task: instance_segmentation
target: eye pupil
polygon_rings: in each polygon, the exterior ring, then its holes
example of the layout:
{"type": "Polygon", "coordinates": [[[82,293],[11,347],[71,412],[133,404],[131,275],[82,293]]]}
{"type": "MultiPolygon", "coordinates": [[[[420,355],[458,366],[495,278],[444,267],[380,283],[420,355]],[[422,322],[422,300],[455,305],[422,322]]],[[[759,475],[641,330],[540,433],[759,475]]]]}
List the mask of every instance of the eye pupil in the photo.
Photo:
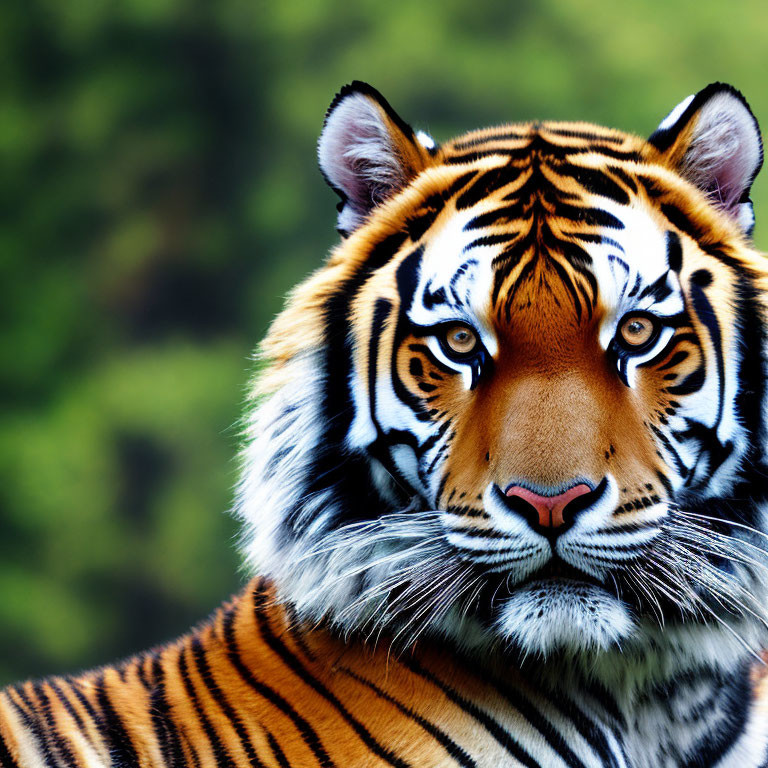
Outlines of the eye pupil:
{"type": "Polygon", "coordinates": [[[625,345],[632,347],[638,347],[646,344],[652,340],[655,336],[657,327],[655,323],[651,318],[644,316],[632,316],[625,319],[620,325],[619,330],[619,334],[625,345]]]}
{"type": "Polygon", "coordinates": [[[477,345],[478,341],[477,337],[473,330],[465,326],[453,326],[448,329],[444,337],[445,343],[448,349],[459,355],[465,355],[473,351],[477,345]]]}

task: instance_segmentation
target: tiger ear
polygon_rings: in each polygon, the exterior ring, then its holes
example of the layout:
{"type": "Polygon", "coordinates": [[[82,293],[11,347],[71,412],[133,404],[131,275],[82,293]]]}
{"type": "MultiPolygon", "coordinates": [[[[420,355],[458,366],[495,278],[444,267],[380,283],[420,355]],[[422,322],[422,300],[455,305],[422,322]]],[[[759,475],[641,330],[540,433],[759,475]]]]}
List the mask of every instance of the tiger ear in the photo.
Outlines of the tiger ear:
{"type": "Polygon", "coordinates": [[[763,162],[763,146],[757,121],[743,95],[729,84],[713,83],[676,106],[649,138],[649,142],[661,152],[665,163],[709,196],[714,205],[735,219],[747,234],[751,235],[754,225],[754,217],[748,192],[763,162]]]}
{"type": "Polygon", "coordinates": [[[373,208],[403,188],[422,170],[430,164],[430,153],[435,151],[435,143],[425,134],[415,135],[413,129],[398,116],[379,92],[366,83],[355,81],[339,92],[328,109],[318,144],[318,155],[320,168],[328,184],[341,198],[337,228],[344,237],[361,225],[373,208]]]}

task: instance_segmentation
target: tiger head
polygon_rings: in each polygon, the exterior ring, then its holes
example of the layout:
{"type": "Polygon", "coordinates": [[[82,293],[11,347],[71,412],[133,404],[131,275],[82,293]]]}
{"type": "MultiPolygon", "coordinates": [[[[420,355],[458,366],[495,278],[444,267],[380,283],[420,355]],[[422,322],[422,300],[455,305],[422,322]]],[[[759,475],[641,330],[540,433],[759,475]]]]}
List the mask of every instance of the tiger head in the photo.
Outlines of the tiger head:
{"type": "Polygon", "coordinates": [[[463,649],[599,655],[620,647],[648,647],[698,631],[748,646],[758,635],[765,603],[760,590],[766,491],[765,436],[766,265],[751,243],[753,221],[749,190],[763,160],[757,121],[739,91],[716,83],[678,105],[647,140],[590,124],[550,122],[518,124],[472,132],[439,146],[429,136],[412,131],[376,90],[358,81],[340,91],[327,113],[318,148],[321,171],[340,197],[338,227],[342,239],[325,265],[295,290],[262,346],[263,370],[254,389],[239,506],[248,558],[304,620],[328,622],[342,632],[410,643],[423,636],[446,638],[463,649]]]}

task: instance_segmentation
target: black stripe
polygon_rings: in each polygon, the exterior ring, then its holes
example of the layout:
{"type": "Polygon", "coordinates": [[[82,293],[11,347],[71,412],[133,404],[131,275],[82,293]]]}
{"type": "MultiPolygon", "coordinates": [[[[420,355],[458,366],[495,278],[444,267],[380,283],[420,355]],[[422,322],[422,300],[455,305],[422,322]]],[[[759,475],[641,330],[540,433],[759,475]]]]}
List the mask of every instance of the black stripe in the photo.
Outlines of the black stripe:
{"type": "Polygon", "coordinates": [[[234,763],[228,751],[222,742],[216,730],[203,710],[202,706],[194,688],[188,669],[186,657],[186,649],[182,648],[179,652],[178,661],[178,668],[183,686],[197,716],[201,726],[211,745],[216,759],[217,766],[222,765],[235,768],[234,763]]]}
{"type": "Polygon", "coordinates": [[[458,142],[452,143],[452,148],[457,151],[461,151],[492,142],[503,141],[516,140],[528,138],[530,134],[526,132],[512,131],[502,133],[477,137],[458,142]]]}
{"type": "Polygon", "coordinates": [[[633,162],[641,162],[643,159],[640,153],[634,150],[619,150],[604,146],[592,145],[584,148],[572,148],[568,154],[585,154],[589,153],[598,154],[615,159],[633,162]]]}
{"type": "Polygon", "coordinates": [[[386,692],[369,680],[346,667],[339,667],[340,671],[348,675],[371,690],[378,696],[394,706],[403,714],[414,721],[420,726],[445,748],[446,752],[465,768],[473,768],[477,764],[465,750],[448,736],[444,731],[430,722],[386,692]]]}
{"type": "Polygon", "coordinates": [[[76,764],[75,756],[71,750],[69,740],[60,731],[52,709],[50,698],[44,689],[42,682],[33,683],[33,688],[41,706],[37,709],[40,718],[43,722],[49,737],[53,744],[56,751],[62,758],[65,765],[70,766],[76,764]]]}
{"type": "Polygon", "coordinates": [[[670,270],[678,274],[682,267],[682,249],[679,236],[675,231],[667,231],[667,262],[670,270]]]}
{"type": "Polygon", "coordinates": [[[630,198],[626,191],[607,174],[603,171],[578,165],[561,165],[555,170],[558,174],[572,178],[582,186],[587,192],[613,200],[622,205],[628,205],[630,198]]]}
{"type": "Polygon", "coordinates": [[[282,660],[285,665],[307,685],[332,705],[355,732],[364,744],[375,754],[383,760],[396,768],[410,768],[410,764],[399,757],[391,750],[380,744],[362,723],[353,716],[345,706],[320,680],[313,676],[303,663],[275,636],[268,622],[263,610],[264,604],[264,595],[259,591],[255,589],[253,594],[254,610],[254,615],[263,639],[272,651],[282,660]]]}
{"type": "Polygon", "coordinates": [[[517,238],[519,233],[513,232],[511,233],[503,233],[484,236],[476,239],[463,248],[463,252],[466,252],[476,247],[498,245],[497,244],[509,242],[517,238]]]}
{"type": "Polygon", "coordinates": [[[153,674],[155,685],[150,695],[150,708],[152,725],[164,759],[170,768],[180,768],[186,764],[181,744],[180,735],[175,722],[171,715],[170,707],[167,698],[165,680],[165,672],[159,656],[154,659],[153,666],[153,674]]]}
{"type": "Polygon", "coordinates": [[[272,750],[273,754],[281,768],[291,768],[290,764],[287,759],[281,747],[272,734],[267,728],[265,731],[270,748],[272,750]]]}
{"type": "MultiPolygon", "coordinates": [[[[377,392],[376,385],[380,335],[383,331],[392,309],[392,305],[388,300],[379,298],[375,305],[370,331],[367,380],[370,414],[376,433],[376,438],[368,447],[368,453],[382,464],[396,484],[398,491],[402,491],[409,497],[416,493],[408,480],[393,461],[390,450],[391,445],[400,441],[404,433],[398,430],[383,431],[377,416],[377,392]]],[[[396,356],[392,356],[390,366],[393,386],[397,394],[406,391],[396,372],[396,356]]],[[[417,410],[422,410],[422,405],[416,398],[417,410]]],[[[306,654],[310,660],[312,655],[306,654]]],[[[420,248],[415,252],[420,254],[420,248]]],[[[405,433],[410,437],[410,433],[405,433]]]]}
{"type": "Polygon", "coordinates": [[[19,715],[25,727],[31,732],[44,759],[46,766],[58,766],[59,763],[52,751],[50,743],[42,729],[38,720],[29,713],[29,709],[34,709],[21,689],[15,688],[8,690],[8,699],[19,715]],[[21,699],[25,706],[24,708],[16,701],[10,693],[11,690],[21,699]]]}
{"type": "Polygon", "coordinates": [[[542,127],[545,132],[568,138],[574,138],[583,139],[589,141],[603,141],[615,144],[623,144],[625,139],[621,136],[605,135],[600,133],[589,131],[583,131],[575,129],[556,128],[546,125],[542,127]]]}
{"type": "Polygon", "coordinates": [[[101,719],[91,703],[78,687],[80,681],[69,679],[65,681],[70,685],[70,689],[87,713],[97,730],[103,734],[103,730],[101,726],[101,719]]]}
{"type": "Polygon", "coordinates": [[[289,629],[293,640],[307,658],[311,661],[316,661],[316,654],[309,648],[301,631],[301,621],[294,606],[290,604],[285,604],[284,609],[289,622],[289,629]]]}
{"type": "Polygon", "coordinates": [[[584,225],[610,228],[620,230],[624,230],[624,225],[622,221],[603,209],[591,207],[583,207],[566,203],[558,202],[552,215],[553,217],[562,218],[578,222],[584,225]]]}
{"type": "Polygon", "coordinates": [[[766,441],[764,411],[766,392],[766,361],[764,355],[766,331],[763,323],[755,322],[755,318],[761,315],[762,293],[758,293],[757,286],[743,273],[738,276],[737,311],[740,347],[743,351],[739,364],[737,376],[740,386],[735,398],[735,407],[738,422],[746,432],[748,445],[746,459],[742,471],[751,486],[748,492],[750,498],[765,499],[765,481],[766,471],[764,466],[766,441]]]}
{"type": "Polygon", "coordinates": [[[486,228],[496,225],[507,224],[526,221],[530,220],[530,213],[526,212],[526,207],[521,200],[516,200],[511,203],[478,215],[474,217],[464,225],[463,231],[469,231],[486,228]]]}
{"type": "Polygon", "coordinates": [[[318,735],[307,721],[277,692],[265,684],[257,680],[243,662],[240,656],[234,631],[234,625],[235,615],[234,611],[229,611],[225,616],[223,621],[224,637],[229,661],[246,684],[281,711],[291,720],[310,750],[323,768],[335,768],[335,764],[331,759],[322,744],[318,735]]]}
{"type": "Polygon", "coordinates": [[[241,746],[246,754],[251,766],[261,767],[265,765],[259,759],[254,750],[246,729],[241,719],[229,703],[221,689],[216,682],[205,654],[205,650],[199,638],[195,637],[192,641],[191,649],[200,678],[213,698],[229,720],[239,739],[241,746]]]}
{"type": "Polygon", "coordinates": [[[87,732],[85,723],[80,715],[67,696],[67,692],[62,689],[54,679],[49,679],[47,682],[56,694],[58,700],[63,706],[75,722],[77,727],[87,741],[91,742],[87,732]]]}
{"type": "Polygon", "coordinates": [[[451,199],[455,195],[461,192],[477,175],[477,171],[472,170],[464,173],[458,177],[448,188],[439,193],[445,202],[451,199]]]}
{"type": "Polygon", "coordinates": [[[651,423],[649,426],[656,436],[666,449],[671,456],[679,474],[683,477],[687,477],[691,470],[685,464],[677,451],[672,445],[670,441],[667,437],[661,430],[651,423]]]}
{"type": "MultiPolygon", "coordinates": [[[[558,712],[570,722],[606,766],[615,766],[615,756],[602,729],[599,724],[589,718],[580,707],[563,695],[559,695],[556,701],[550,697],[542,695],[546,698],[548,705],[558,712]]],[[[508,685],[494,677],[490,680],[500,693],[508,698],[511,691],[508,685]]],[[[622,719],[614,700],[605,692],[604,698],[610,698],[611,704],[611,716],[622,719]]],[[[487,672],[483,675],[487,677],[487,672]]],[[[517,707],[516,703],[512,704],[517,707]]]]}
{"type": "MultiPolygon", "coordinates": [[[[201,762],[197,750],[193,744],[186,730],[183,725],[179,725],[179,731],[184,740],[184,744],[191,755],[195,768],[201,768],[201,762]]],[[[184,763],[185,767],[186,763],[184,763]]]]}
{"type": "Polygon", "coordinates": [[[21,768],[12,755],[1,733],[0,734],[0,766],[7,768],[21,768]]]}
{"type": "Polygon", "coordinates": [[[639,294],[637,298],[638,302],[643,298],[650,295],[654,298],[655,302],[661,302],[672,294],[672,289],[669,285],[668,280],[668,272],[665,272],[655,280],[652,284],[645,286],[639,294]]]}
{"type": "Polygon", "coordinates": [[[148,680],[146,671],[145,666],[145,658],[136,661],[135,667],[136,673],[138,678],[142,685],[145,689],[150,690],[153,684],[148,680]]]}
{"type": "Polygon", "coordinates": [[[562,235],[586,242],[609,245],[623,253],[626,251],[619,242],[613,239],[598,233],[587,233],[575,231],[562,231],[562,235]]]}
{"type": "Polygon", "coordinates": [[[109,740],[113,759],[120,764],[119,760],[128,765],[138,765],[139,761],[138,755],[126,730],[121,719],[116,712],[109,698],[103,672],[96,681],[95,686],[97,697],[97,705],[100,711],[100,724],[109,740]]]}
{"type": "Polygon", "coordinates": [[[719,394],[717,418],[712,428],[713,432],[717,433],[722,418],[724,406],[725,368],[722,345],[722,337],[718,320],[715,312],[704,290],[705,283],[699,284],[696,278],[699,273],[697,272],[692,275],[689,288],[694,309],[700,321],[708,330],[715,354],[717,372],[719,383],[719,394]]]}
{"type": "Polygon", "coordinates": [[[679,350],[664,364],[658,367],[657,370],[661,371],[670,369],[676,366],[683,361],[689,357],[689,352],[685,350],[679,350]]]}
{"type": "Polygon", "coordinates": [[[705,365],[701,365],[694,371],[690,374],[679,384],[672,386],[666,388],[666,392],[672,395],[688,395],[700,390],[705,383],[706,375],[705,365]]]}
{"type": "Polygon", "coordinates": [[[698,245],[702,250],[738,272],[747,272],[747,267],[725,251],[723,243],[711,242],[712,236],[711,232],[698,226],[687,214],[678,207],[670,203],[662,203],[661,211],[672,225],[696,241],[698,245]]]}
{"type": "Polygon", "coordinates": [[[529,768],[541,768],[541,763],[535,759],[518,743],[510,733],[506,730],[493,718],[482,710],[473,702],[460,695],[457,691],[424,668],[412,657],[405,657],[400,660],[402,664],[411,670],[442,690],[447,697],[463,711],[482,724],[495,740],[511,755],[521,763],[529,768]]]}
{"type": "Polygon", "coordinates": [[[492,193],[517,180],[522,172],[522,169],[512,166],[507,166],[500,168],[492,169],[482,174],[456,199],[455,206],[457,211],[463,210],[472,206],[491,195],[492,193]]]}
{"type": "Polygon", "coordinates": [[[531,726],[539,732],[566,764],[572,768],[586,768],[585,764],[571,749],[559,731],[538,711],[533,703],[519,691],[518,691],[496,679],[493,684],[497,691],[503,695],[505,699],[527,719],[531,726]]]}

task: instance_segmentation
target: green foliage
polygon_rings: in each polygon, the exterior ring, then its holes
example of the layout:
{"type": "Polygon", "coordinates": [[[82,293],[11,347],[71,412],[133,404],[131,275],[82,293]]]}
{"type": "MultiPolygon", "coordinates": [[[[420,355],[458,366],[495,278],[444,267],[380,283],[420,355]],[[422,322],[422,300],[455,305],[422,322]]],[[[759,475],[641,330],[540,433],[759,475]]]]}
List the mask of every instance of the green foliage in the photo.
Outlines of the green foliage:
{"type": "MultiPolygon", "coordinates": [[[[714,79],[731,82],[743,90],[758,116],[768,121],[764,5],[753,0],[729,3],[583,0],[494,0],[277,2],[174,0],[69,0],[8,0],[0,6],[0,159],[0,355],[0,654],[0,680],[92,665],[167,639],[201,617],[239,584],[233,522],[226,514],[236,473],[237,418],[250,365],[248,356],[290,286],[318,264],[334,239],[334,199],[315,169],[314,146],[324,112],[336,89],[353,78],[368,80],[382,90],[406,119],[440,139],[480,125],[538,117],[581,118],[647,134],[678,101],[714,79]]],[[[768,186],[760,178],[755,189],[759,244],[768,244],[760,215],[768,216],[768,186]]]]}

